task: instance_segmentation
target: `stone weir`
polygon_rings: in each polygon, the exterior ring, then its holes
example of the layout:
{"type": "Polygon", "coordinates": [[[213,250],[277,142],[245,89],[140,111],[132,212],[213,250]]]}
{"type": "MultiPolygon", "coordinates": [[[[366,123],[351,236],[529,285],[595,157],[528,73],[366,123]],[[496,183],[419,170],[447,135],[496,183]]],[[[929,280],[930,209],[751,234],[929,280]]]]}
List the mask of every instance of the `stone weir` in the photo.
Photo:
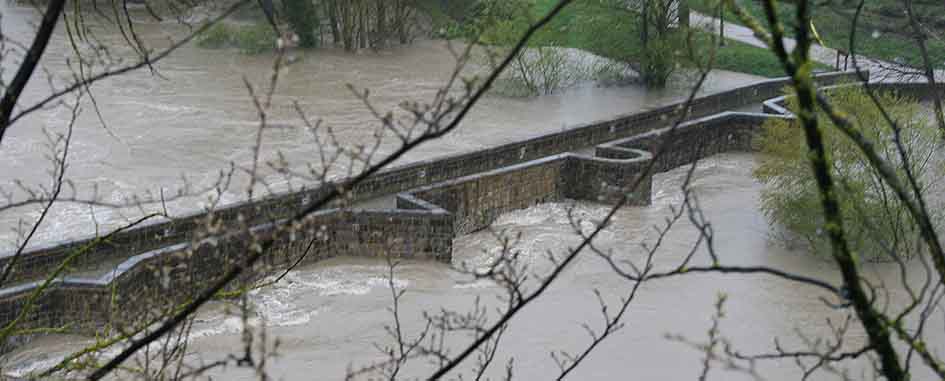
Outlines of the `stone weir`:
{"type": "MultiPolygon", "coordinates": [[[[79,333],[95,333],[103,329],[150,321],[171,305],[184,302],[246,255],[247,237],[278,230],[283,232],[260,263],[237,283],[241,285],[297,263],[310,263],[336,256],[399,257],[451,261],[452,241],[458,235],[488,227],[501,213],[562,199],[609,201],[620,195],[628,185],[639,180],[637,191],[631,195],[631,204],[642,205],[650,202],[650,175],[638,179],[669,126],[684,112],[682,102],[642,112],[577,126],[561,131],[488,149],[410,164],[384,171],[352,187],[345,199],[357,202],[394,194],[396,206],[385,210],[338,206],[314,213],[289,229],[283,221],[320,194],[318,189],[273,196],[259,201],[239,203],[208,213],[200,213],[121,231],[105,239],[99,237],[51,245],[24,253],[11,273],[10,286],[0,290],[0,323],[4,326],[16,319],[18,329],[51,329],[79,333]],[[108,267],[97,275],[68,274],[54,279],[46,279],[68,257],[73,268],[108,267]],[[249,226],[250,233],[204,239],[209,220],[220,230],[235,226],[249,226]],[[593,147],[593,155],[577,153],[593,147]]],[[[768,118],[791,118],[777,103],[765,103],[769,114],[728,112],[780,96],[788,78],[765,80],[751,85],[694,99],[688,110],[691,119],[676,128],[671,142],[655,164],[657,173],[721,152],[751,150],[756,129],[768,118]]],[[[816,77],[821,87],[852,82],[857,77],[852,73],[825,73],[816,77]]],[[[0,266],[8,266],[10,255],[0,258],[0,266]]]]}

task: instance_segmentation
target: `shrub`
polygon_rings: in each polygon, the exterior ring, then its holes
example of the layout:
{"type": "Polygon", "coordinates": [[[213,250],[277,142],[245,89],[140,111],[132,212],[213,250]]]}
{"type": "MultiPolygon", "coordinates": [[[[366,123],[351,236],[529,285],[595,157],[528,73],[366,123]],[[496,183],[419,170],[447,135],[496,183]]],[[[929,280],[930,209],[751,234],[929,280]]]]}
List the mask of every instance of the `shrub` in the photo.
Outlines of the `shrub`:
{"type": "Polygon", "coordinates": [[[275,49],[278,36],[269,24],[263,22],[259,22],[248,26],[240,27],[234,35],[234,41],[237,48],[244,54],[258,54],[268,50],[275,49]]]}
{"type": "Polygon", "coordinates": [[[202,35],[198,38],[197,43],[199,47],[213,49],[235,47],[239,49],[241,53],[248,54],[258,54],[276,47],[277,36],[268,23],[262,22],[258,22],[251,25],[232,25],[224,23],[219,23],[210,28],[202,35]]]}
{"type": "Polygon", "coordinates": [[[315,33],[316,28],[318,28],[320,21],[315,6],[311,0],[284,0],[285,17],[289,25],[299,38],[299,46],[305,48],[311,48],[318,46],[318,39],[315,33]]]}
{"type": "Polygon", "coordinates": [[[232,36],[235,32],[235,28],[224,23],[217,23],[210,28],[200,36],[198,37],[197,44],[199,47],[213,49],[225,48],[232,44],[232,36]]]}
{"type": "Polygon", "coordinates": [[[640,63],[643,82],[650,88],[661,88],[665,87],[668,79],[679,65],[678,63],[681,59],[678,53],[681,50],[678,36],[670,36],[662,39],[653,40],[648,43],[644,49],[644,53],[640,63]]]}
{"type": "MultiPolygon", "coordinates": [[[[823,115],[818,115],[845,225],[845,231],[852,250],[868,260],[891,260],[890,254],[911,257],[920,252],[921,248],[915,239],[917,227],[902,205],[859,149],[823,115]]],[[[761,193],[761,208],[770,221],[785,228],[791,238],[799,239],[815,252],[824,253],[829,249],[829,242],[822,228],[824,222],[819,192],[808,158],[804,134],[797,121],[775,120],[764,125],[764,133],[760,140],[762,156],[753,175],[765,185],[761,193]]],[[[899,156],[895,142],[896,133],[886,125],[880,111],[862,89],[846,89],[831,93],[832,102],[857,123],[862,133],[873,142],[878,153],[896,168],[901,181],[906,182],[906,168],[916,174],[925,195],[929,197],[944,171],[936,150],[936,131],[928,115],[917,103],[906,98],[890,95],[881,95],[881,102],[901,127],[901,143],[908,160],[908,166],[899,156]]],[[[941,203],[930,200],[929,211],[942,211],[941,203]]],[[[789,108],[796,109],[795,104],[790,103],[789,108]]]]}
{"type": "Polygon", "coordinates": [[[461,34],[468,38],[474,39],[478,37],[480,42],[489,45],[506,45],[514,43],[524,32],[530,23],[533,4],[530,0],[484,0],[478,2],[472,12],[474,16],[461,24],[461,34]]]}
{"type": "Polygon", "coordinates": [[[556,47],[538,47],[524,51],[518,55],[509,71],[510,75],[523,83],[532,94],[550,94],[556,90],[569,86],[580,76],[579,69],[569,61],[567,53],[556,47]]]}

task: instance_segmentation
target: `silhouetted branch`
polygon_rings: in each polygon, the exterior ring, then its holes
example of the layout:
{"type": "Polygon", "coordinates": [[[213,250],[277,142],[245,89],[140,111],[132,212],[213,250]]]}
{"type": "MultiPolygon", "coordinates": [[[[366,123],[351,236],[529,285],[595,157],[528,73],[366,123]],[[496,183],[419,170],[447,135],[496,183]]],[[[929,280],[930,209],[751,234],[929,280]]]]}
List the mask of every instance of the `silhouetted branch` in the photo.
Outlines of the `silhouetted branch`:
{"type": "Polygon", "coordinates": [[[21,63],[13,80],[6,86],[3,97],[0,101],[0,141],[1,143],[8,128],[16,119],[11,117],[20,96],[36,69],[44,53],[65,5],[66,0],[50,0],[44,13],[43,18],[28,52],[21,63]]]}
{"type": "MultiPolygon", "coordinates": [[[[417,138],[403,145],[387,157],[363,171],[353,178],[341,184],[329,184],[324,186],[327,190],[306,208],[288,219],[288,225],[301,221],[307,216],[343,194],[344,190],[362,181],[398,159],[421,144],[438,138],[454,130],[473,107],[491,86],[501,72],[524,46],[530,37],[540,28],[547,23],[571,1],[561,0],[553,9],[529,28],[503,62],[499,69],[491,73],[482,84],[468,99],[463,106],[447,125],[440,128],[432,128],[417,138]]],[[[222,276],[201,292],[179,312],[172,316],[160,326],[147,335],[130,343],[128,347],[88,377],[91,380],[98,380],[108,374],[141,348],[163,336],[177,326],[241,274],[251,268],[274,244],[276,232],[260,239],[260,241],[243,260],[237,263],[222,276]]]]}

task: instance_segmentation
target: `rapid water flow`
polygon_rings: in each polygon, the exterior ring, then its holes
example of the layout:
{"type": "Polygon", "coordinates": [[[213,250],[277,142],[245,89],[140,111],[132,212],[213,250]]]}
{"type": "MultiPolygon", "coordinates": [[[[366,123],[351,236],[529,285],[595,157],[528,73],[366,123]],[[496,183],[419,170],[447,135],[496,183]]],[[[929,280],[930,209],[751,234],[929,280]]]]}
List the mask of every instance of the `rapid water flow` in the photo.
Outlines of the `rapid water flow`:
{"type": "MultiPolygon", "coordinates": [[[[666,339],[666,334],[679,335],[696,342],[705,342],[718,294],[727,294],[726,315],[720,324],[721,334],[741,353],[771,353],[774,337],[787,348],[806,349],[801,337],[830,337],[830,323],[840,324],[852,310],[835,308],[820,301],[823,291],[770,277],[727,275],[688,275],[645,284],[631,305],[624,327],[601,345],[572,378],[602,380],[618,378],[677,380],[696,378],[701,370],[701,353],[684,344],[666,339]]],[[[275,286],[255,292],[250,299],[270,338],[279,338],[279,355],[269,367],[276,379],[342,379],[348,366],[364,366],[382,358],[374,346],[392,343],[384,328],[392,324],[386,262],[358,259],[334,259],[296,271],[275,286]]],[[[515,357],[515,374],[522,379],[552,379],[558,371],[548,353],[553,350],[577,352],[590,342],[582,324],[600,327],[601,318],[594,290],[598,290],[608,303],[615,303],[630,290],[630,283],[618,277],[602,259],[584,251],[541,300],[523,310],[503,339],[492,376],[499,377],[508,358],[515,357]]],[[[715,232],[716,249],[724,264],[769,266],[839,284],[835,266],[806,252],[789,250],[772,238],[766,220],[758,209],[760,185],[750,175],[755,160],[750,154],[725,154],[703,160],[694,173],[693,187],[715,232]]],[[[502,248],[492,232],[484,231],[461,237],[455,242],[452,266],[427,262],[406,262],[395,269],[394,286],[407,290],[399,309],[407,334],[416,334],[422,326],[424,311],[437,313],[441,307],[468,312],[477,296],[490,308],[500,306],[501,287],[489,281],[474,281],[454,269],[463,266],[478,267],[489,263],[502,248]]],[[[590,222],[602,218],[608,207],[599,204],[566,202],[541,205],[507,214],[494,223],[491,230],[521,236],[515,247],[532,270],[540,273],[549,269],[546,251],[559,255],[578,242],[567,217],[569,208],[579,218],[590,222]]],[[[597,242],[597,248],[640,264],[645,253],[640,243],[653,244],[656,235],[653,226],[661,223],[682,199],[680,188],[688,168],[679,168],[654,178],[652,206],[621,209],[597,242]]],[[[195,325],[190,360],[208,362],[225,357],[240,345],[241,320],[217,304],[202,311],[195,325]]],[[[88,341],[77,337],[47,337],[7,356],[15,374],[48,366],[88,341]]],[[[688,254],[698,235],[697,230],[684,220],[670,232],[655,258],[655,268],[667,270],[688,254]]],[[[792,361],[760,363],[758,371],[770,380],[800,379],[800,373],[792,361]]],[[[875,281],[897,284],[902,281],[897,267],[886,265],[865,265],[864,272],[875,281]]],[[[938,311],[929,323],[926,340],[938,350],[945,350],[942,313],[938,311]]],[[[844,338],[849,349],[863,345],[867,337],[855,326],[844,338]]],[[[255,377],[248,371],[230,369],[214,374],[222,379],[251,380],[255,377]]],[[[744,374],[715,369],[712,373],[721,380],[751,379],[744,374]]],[[[907,272],[910,282],[921,282],[925,276],[915,261],[907,272]]],[[[428,369],[427,363],[406,369],[406,376],[423,376],[428,369]]],[[[863,374],[863,362],[850,363],[852,374],[863,374]]],[[[460,335],[450,339],[454,346],[470,340],[460,335]]],[[[904,295],[889,295],[895,305],[904,295]]],[[[814,379],[836,379],[822,374],[814,379]]],[[[928,379],[919,372],[916,379],[928,379]]]]}
{"type": "MultiPolygon", "coordinates": [[[[145,69],[98,83],[93,88],[104,125],[87,100],[77,124],[67,176],[85,196],[95,190],[106,200],[117,201],[144,192],[181,187],[183,175],[194,188],[211,185],[221,169],[251,164],[258,117],[243,83],[243,77],[259,89],[269,81],[272,55],[244,56],[230,50],[205,50],[189,45],[156,65],[160,78],[145,69]]],[[[802,345],[797,332],[811,336],[828,334],[827,319],[842,320],[851,310],[830,308],[817,300],[818,291],[768,277],[692,275],[646,284],[630,309],[625,328],[603,344],[572,379],[693,379],[700,371],[700,353],[663,335],[678,334],[703,342],[718,293],[730,296],[721,332],[742,352],[770,352],[774,336],[787,345],[802,345]]],[[[268,121],[275,126],[264,133],[263,161],[276,159],[278,152],[301,168],[318,153],[293,106],[333,127],[342,143],[361,143],[372,136],[377,121],[345,85],[371,89],[371,99],[380,110],[394,109],[400,101],[429,101],[455,65],[443,41],[420,41],[410,46],[354,55],[331,49],[294,53],[300,60],[282,69],[268,121]]],[[[275,286],[255,292],[250,298],[271,337],[280,339],[280,356],[271,362],[276,378],[316,380],[341,379],[348,365],[361,366],[380,358],[373,345],[390,343],[383,326],[391,323],[385,263],[358,259],[336,259],[298,270],[275,286]]],[[[559,130],[563,127],[646,109],[685,97],[686,83],[651,92],[635,86],[603,88],[587,86],[529,100],[486,96],[453,135],[412,152],[402,163],[482,148],[559,130]]],[[[594,289],[613,304],[631,285],[617,277],[602,260],[585,252],[540,302],[531,306],[514,322],[498,354],[500,364],[515,356],[515,372],[522,380],[554,377],[556,367],[548,355],[551,350],[579,351],[589,340],[580,324],[601,322],[594,289]]],[[[725,263],[771,266],[838,283],[835,267],[806,253],[787,250],[771,241],[767,222],[758,210],[759,184],[751,178],[752,155],[724,155],[704,161],[695,173],[695,189],[715,229],[717,248],[725,263]]],[[[398,267],[395,284],[407,289],[401,311],[408,333],[418,330],[423,310],[466,309],[476,297],[495,307],[500,289],[493,283],[471,281],[452,268],[459,265],[482,266],[500,250],[492,234],[481,231],[456,240],[453,265],[415,261],[398,267]]],[[[607,207],[590,203],[546,204],[504,215],[492,228],[522,234],[518,248],[537,271],[548,268],[545,251],[560,253],[578,241],[567,222],[567,208],[590,220],[602,218],[607,207]]],[[[62,133],[70,117],[66,109],[58,108],[33,114],[15,125],[0,147],[0,183],[9,188],[17,178],[28,184],[47,184],[43,128],[62,133]]],[[[656,176],[652,206],[623,209],[602,235],[598,245],[620,257],[639,260],[643,253],[639,243],[654,239],[653,225],[661,223],[681,197],[679,187],[686,170],[682,169],[656,176]]],[[[213,305],[202,312],[195,327],[189,360],[213,362],[238,348],[240,321],[213,305]]],[[[5,356],[5,371],[19,375],[48,366],[89,341],[79,337],[50,335],[5,356]]],[[[57,207],[36,241],[42,243],[94,233],[88,207],[68,205],[57,207]]],[[[670,266],[687,254],[698,235],[685,222],[670,235],[656,259],[657,266],[670,266]]],[[[3,3],[3,33],[26,40],[35,16],[29,9],[3,3]]],[[[704,93],[743,85],[758,78],[735,73],[713,72],[704,93]]],[[[44,62],[52,72],[64,75],[68,46],[59,31],[44,62]]],[[[145,23],[137,31],[159,46],[163,35],[182,32],[173,24],[145,23]]],[[[798,371],[790,361],[763,365],[769,379],[797,378],[798,371]]],[[[0,237],[7,251],[15,239],[10,230],[22,214],[0,214],[0,237]]],[[[170,204],[172,214],[193,211],[206,201],[206,194],[170,204]]],[[[95,221],[105,227],[136,215],[97,209],[95,221]]],[[[898,272],[890,266],[867,266],[871,277],[897,283],[898,272]]],[[[38,99],[49,90],[44,80],[33,80],[23,103],[38,99]]],[[[223,201],[232,202],[242,198],[245,180],[239,177],[223,201]]],[[[938,315],[930,344],[943,351],[942,319],[938,315]]],[[[252,380],[252,374],[230,368],[219,379],[252,380]]],[[[849,345],[863,344],[863,333],[854,330],[849,345]]],[[[406,370],[408,375],[423,376],[423,366],[406,370]]],[[[99,35],[106,41],[119,42],[116,33],[99,35]]],[[[389,153],[393,145],[384,143],[380,151],[389,153]]],[[[739,379],[733,372],[724,378],[739,379]]]]}
{"type": "MultiPolygon", "coordinates": [[[[156,75],[144,69],[102,81],[92,86],[98,109],[86,98],[77,122],[66,177],[74,184],[80,197],[99,196],[103,202],[121,203],[143,193],[172,195],[187,184],[191,192],[212,187],[231,164],[247,170],[252,164],[259,117],[246,88],[244,77],[260,95],[268,87],[275,55],[242,55],[231,49],[217,50],[202,49],[190,44],[155,65],[156,75]]],[[[410,46],[353,55],[334,48],[292,53],[296,61],[282,68],[262,139],[260,170],[276,192],[289,188],[286,180],[265,165],[283,155],[293,169],[305,172],[309,162],[317,166],[319,148],[296,109],[301,109],[309,120],[332,128],[339,143],[349,148],[355,144],[372,145],[378,120],[348,88],[370,89],[370,100],[379,112],[395,111],[395,115],[404,116],[397,106],[402,102],[430,102],[449,77],[456,63],[445,42],[422,40],[410,46]]],[[[412,151],[397,164],[483,148],[560,130],[565,127],[658,106],[687,96],[688,82],[663,91],[647,91],[638,86],[600,88],[589,85],[556,95],[524,100],[493,96],[483,99],[454,134],[412,151]]],[[[68,107],[59,107],[25,117],[10,129],[0,148],[0,183],[11,189],[15,179],[34,186],[50,184],[46,130],[64,134],[72,114],[68,107]]],[[[91,220],[88,206],[64,204],[53,211],[54,218],[42,228],[35,243],[91,235],[97,221],[105,229],[142,214],[139,210],[96,209],[96,220],[91,220]]],[[[26,43],[32,38],[31,23],[39,22],[31,9],[3,3],[3,31],[6,36],[26,43]]],[[[188,30],[173,22],[157,23],[142,14],[135,30],[156,49],[166,46],[168,36],[180,37],[188,30]]],[[[71,75],[66,65],[71,49],[60,27],[42,63],[55,75],[58,87],[71,75]]],[[[758,77],[721,71],[712,75],[703,92],[713,92],[749,83],[758,77]]],[[[11,231],[22,214],[9,213],[0,217],[0,239],[4,253],[12,248],[15,236],[11,231]]],[[[221,200],[225,204],[246,198],[247,173],[239,170],[221,200]]],[[[168,204],[172,215],[201,209],[213,191],[168,204]]],[[[127,54],[127,45],[114,28],[92,28],[102,42],[116,47],[114,55],[127,54]]],[[[48,79],[39,74],[33,78],[21,104],[28,104],[49,94],[48,79]]],[[[388,134],[377,154],[392,152],[398,141],[388,134]]],[[[12,76],[14,67],[6,67],[5,75],[12,76]]],[[[156,211],[160,205],[152,203],[147,210],[156,211]]],[[[307,182],[293,180],[294,187],[307,182]]],[[[478,73],[473,67],[465,75],[478,73]]]]}

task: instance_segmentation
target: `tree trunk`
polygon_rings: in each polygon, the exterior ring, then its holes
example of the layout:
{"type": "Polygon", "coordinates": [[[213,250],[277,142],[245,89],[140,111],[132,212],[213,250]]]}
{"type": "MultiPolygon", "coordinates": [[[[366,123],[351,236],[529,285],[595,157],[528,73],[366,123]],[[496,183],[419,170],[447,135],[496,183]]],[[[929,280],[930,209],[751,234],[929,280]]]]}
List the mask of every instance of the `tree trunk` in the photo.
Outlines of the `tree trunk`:
{"type": "Polygon", "coordinates": [[[329,19],[332,37],[332,41],[334,45],[338,45],[341,40],[341,34],[339,28],[338,5],[336,0],[326,0],[324,3],[329,19]]]}
{"type": "Polygon", "coordinates": [[[375,37],[371,40],[373,40],[375,45],[379,45],[388,38],[387,23],[387,17],[386,6],[384,0],[376,0],[376,24],[375,37]]]}
{"type": "Polygon", "coordinates": [[[678,27],[684,31],[689,28],[689,24],[690,10],[688,0],[676,0],[677,4],[676,7],[676,11],[678,19],[678,27]]]}

